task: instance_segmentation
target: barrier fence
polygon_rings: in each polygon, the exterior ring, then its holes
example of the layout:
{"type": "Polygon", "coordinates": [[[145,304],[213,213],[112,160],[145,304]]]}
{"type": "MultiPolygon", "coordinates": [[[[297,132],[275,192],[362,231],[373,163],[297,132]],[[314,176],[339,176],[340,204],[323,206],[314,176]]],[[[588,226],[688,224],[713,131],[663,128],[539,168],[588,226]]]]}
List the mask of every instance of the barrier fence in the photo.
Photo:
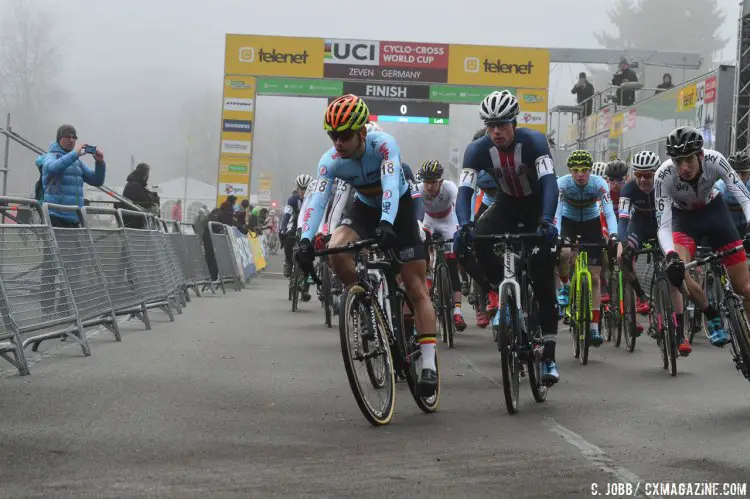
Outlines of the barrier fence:
{"type": "Polygon", "coordinates": [[[208,290],[215,294],[218,288],[226,295],[225,283],[231,283],[238,292],[255,272],[247,273],[250,246],[246,237],[243,245],[228,226],[212,221],[204,232],[189,223],[164,221],[149,213],[95,206],[81,208],[46,203],[41,205],[35,200],[0,196],[0,292],[0,357],[11,363],[22,376],[30,373],[25,349],[37,350],[42,342],[57,338],[77,342],[85,356],[91,355],[86,330],[101,326],[113,334],[115,341],[121,341],[118,317],[134,318],[142,322],[146,330],[151,329],[151,314],[155,310],[163,311],[173,322],[190,301],[190,289],[198,297],[208,290]]]}

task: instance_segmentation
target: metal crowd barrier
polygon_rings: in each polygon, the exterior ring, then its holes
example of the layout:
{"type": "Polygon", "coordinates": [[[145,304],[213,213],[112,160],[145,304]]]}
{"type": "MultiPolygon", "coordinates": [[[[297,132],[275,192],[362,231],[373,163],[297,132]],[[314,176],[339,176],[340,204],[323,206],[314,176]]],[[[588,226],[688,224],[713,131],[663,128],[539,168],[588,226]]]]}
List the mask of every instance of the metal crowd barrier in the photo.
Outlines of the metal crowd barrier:
{"type": "Polygon", "coordinates": [[[210,272],[204,251],[203,238],[196,233],[195,227],[192,223],[184,222],[180,222],[181,231],[192,271],[196,290],[204,290],[209,289],[214,293],[219,286],[224,294],[226,294],[226,290],[223,283],[220,279],[212,280],[210,272]]]}
{"type": "Polygon", "coordinates": [[[173,304],[172,295],[174,290],[170,290],[163,274],[159,256],[159,248],[155,246],[152,232],[157,231],[153,215],[129,210],[119,209],[119,216],[128,215],[133,219],[143,220],[143,228],[124,227],[124,232],[135,266],[137,281],[142,293],[147,309],[159,308],[169,315],[170,321],[174,321],[173,304]]]}
{"type": "Polygon", "coordinates": [[[197,296],[201,296],[201,292],[200,288],[196,283],[196,273],[192,267],[186,243],[184,236],[181,232],[181,223],[176,221],[163,222],[167,233],[166,236],[169,244],[175,257],[174,261],[178,267],[181,274],[183,291],[185,295],[185,300],[190,301],[190,295],[188,291],[191,289],[195,292],[197,296]]]}
{"type": "Polygon", "coordinates": [[[116,209],[112,208],[87,206],[82,209],[102,271],[108,285],[115,316],[122,316],[135,317],[143,322],[147,330],[151,329],[148,311],[138,280],[136,268],[125,234],[123,221],[116,209]]]}
{"type": "Polygon", "coordinates": [[[219,273],[219,281],[226,283],[232,283],[236,291],[241,291],[241,279],[237,277],[236,267],[232,245],[229,239],[228,226],[217,222],[209,222],[208,225],[211,239],[213,246],[219,273]]]}
{"type": "Polygon", "coordinates": [[[121,341],[120,334],[107,282],[102,272],[101,265],[81,209],[76,206],[70,206],[46,203],[42,206],[45,222],[52,227],[62,264],[78,310],[78,316],[85,327],[101,325],[114,334],[116,341],[121,341]],[[79,227],[54,227],[50,217],[50,210],[73,214],[79,219],[79,227]]]}

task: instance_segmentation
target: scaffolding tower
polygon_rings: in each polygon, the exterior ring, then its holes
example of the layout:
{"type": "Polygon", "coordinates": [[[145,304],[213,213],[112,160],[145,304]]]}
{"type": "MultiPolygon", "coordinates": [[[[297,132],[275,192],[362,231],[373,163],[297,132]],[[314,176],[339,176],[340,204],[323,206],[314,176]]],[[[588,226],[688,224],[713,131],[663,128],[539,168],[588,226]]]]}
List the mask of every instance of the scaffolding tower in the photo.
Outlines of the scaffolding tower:
{"type": "Polygon", "coordinates": [[[734,100],[734,114],[733,119],[735,136],[733,152],[747,152],[750,147],[750,1],[745,0],[740,7],[740,15],[738,25],[738,34],[737,73],[734,100]]]}

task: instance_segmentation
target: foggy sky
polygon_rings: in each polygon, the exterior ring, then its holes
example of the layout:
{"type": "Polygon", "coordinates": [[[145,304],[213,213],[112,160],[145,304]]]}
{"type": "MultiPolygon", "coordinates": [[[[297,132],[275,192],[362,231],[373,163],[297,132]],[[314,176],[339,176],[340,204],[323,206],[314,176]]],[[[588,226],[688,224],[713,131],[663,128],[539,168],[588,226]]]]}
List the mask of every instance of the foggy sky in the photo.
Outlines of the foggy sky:
{"type": "MultiPolygon", "coordinates": [[[[356,12],[357,5],[330,0],[304,1],[215,0],[201,3],[170,0],[107,2],[91,0],[33,0],[36,7],[52,14],[63,43],[63,60],[59,62],[60,82],[70,94],[51,111],[58,119],[76,124],[79,137],[104,149],[108,162],[107,185],[122,185],[130,167],[130,155],[152,165],[152,184],[185,174],[185,128],[180,122],[186,101],[208,94],[216,95],[215,114],[206,120],[219,126],[225,33],[281,35],[548,47],[598,47],[591,31],[609,28],[606,12],[614,2],[601,0],[530,0],[523,2],[468,0],[447,3],[418,0],[379,0],[356,12]]],[[[323,150],[329,146],[320,124],[324,100],[264,97],[258,101],[253,178],[263,169],[288,170],[289,178],[303,171],[312,173],[323,150]]],[[[463,147],[479,124],[475,109],[464,106],[451,106],[451,126],[399,125],[383,126],[396,136],[410,163],[419,164],[427,153],[447,162],[448,146],[463,147]]],[[[573,103],[570,87],[581,68],[575,65],[554,65],[550,79],[551,103],[573,103]]],[[[737,0],[720,0],[727,17],[722,34],[731,38],[721,60],[735,60],[737,0]]],[[[217,164],[190,164],[190,169],[209,169],[215,179],[217,164]]],[[[55,138],[52,128],[42,146],[55,138]]]]}

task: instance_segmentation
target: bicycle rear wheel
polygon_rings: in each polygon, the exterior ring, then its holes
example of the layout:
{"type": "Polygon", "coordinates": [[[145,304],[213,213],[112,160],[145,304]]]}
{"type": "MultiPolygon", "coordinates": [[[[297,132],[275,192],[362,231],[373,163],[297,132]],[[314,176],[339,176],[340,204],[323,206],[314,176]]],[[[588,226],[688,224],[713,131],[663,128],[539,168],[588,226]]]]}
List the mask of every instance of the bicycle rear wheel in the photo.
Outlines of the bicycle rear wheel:
{"type": "Polygon", "coordinates": [[[587,365],[590,350],[591,322],[591,302],[589,284],[589,280],[585,277],[581,282],[580,302],[581,308],[578,314],[579,320],[577,321],[580,329],[578,337],[579,338],[581,355],[580,358],[581,365],[587,365]]]}
{"type": "Polygon", "coordinates": [[[543,341],[541,328],[539,324],[539,307],[530,285],[529,286],[528,294],[529,300],[528,329],[531,345],[531,351],[527,363],[530,387],[535,400],[540,403],[545,401],[547,396],[547,385],[542,382],[541,368],[543,360],[543,341]]]}
{"type": "Polygon", "coordinates": [[[669,370],[672,376],[676,376],[677,370],[677,342],[675,325],[672,319],[673,311],[669,289],[666,279],[659,276],[656,280],[656,290],[658,298],[659,308],[657,320],[661,330],[660,334],[662,353],[664,364],[664,369],[669,370]]]}
{"type": "Polygon", "coordinates": [[[383,331],[373,316],[374,312],[372,306],[365,303],[365,290],[356,283],[347,287],[342,294],[343,308],[339,324],[342,355],[350,387],[361,412],[372,425],[377,426],[388,424],[392,420],[395,404],[395,383],[392,358],[387,338],[383,336],[383,331]]]}
{"type": "Polygon", "coordinates": [[[621,321],[622,325],[621,327],[624,337],[626,350],[631,353],[633,352],[636,344],[637,332],[637,318],[635,298],[635,293],[630,283],[627,279],[623,279],[623,316],[621,321]]]}
{"type": "Polygon", "coordinates": [[[517,322],[517,307],[511,286],[505,286],[500,292],[500,304],[499,308],[500,316],[498,334],[498,347],[500,351],[503,379],[503,388],[507,410],[511,414],[518,413],[518,407],[521,363],[518,354],[518,334],[520,333],[517,322]]]}
{"type": "Polygon", "coordinates": [[[298,264],[295,259],[293,264],[293,268],[291,280],[291,285],[292,311],[296,312],[298,308],[298,303],[300,295],[300,291],[301,271],[298,264]]]}
{"type": "Polygon", "coordinates": [[[731,327],[731,334],[732,344],[734,348],[734,359],[736,367],[749,382],[750,380],[750,330],[744,308],[740,299],[735,296],[731,296],[727,301],[727,308],[729,312],[729,320],[731,327]]]}
{"type": "Polygon", "coordinates": [[[393,319],[397,346],[397,351],[406,367],[404,371],[408,387],[417,406],[425,413],[431,413],[437,411],[440,398],[440,374],[438,350],[435,351],[435,362],[438,381],[435,393],[429,397],[424,397],[419,394],[418,385],[418,377],[421,370],[421,350],[416,339],[416,333],[413,318],[413,309],[409,301],[399,294],[398,294],[391,297],[393,309],[395,310],[393,319]],[[405,305],[409,311],[410,319],[405,321],[403,310],[405,305]]]}
{"type": "Polygon", "coordinates": [[[332,278],[331,271],[324,259],[321,266],[321,281],[322,303],[324,309],[325,319],[325,323],[330,329],[332,326],[332,307],[333,309],[332,301],[333,299],[331,282],[332,278]]]}
{"type": "Polygon", "coordinates": [[[576,319],[578,312],[576,302],[576,282],[574,278],[570,282],[570,286],[569,305],[567,306],[570,318],[569,323],[569,327],[572,335],[574,350],[574,359],[580,359],[581,351],[581,344],[579,340],[580,335],[578,322],[576,319]]]}
{"type": "Polygon", "coordinates": [[[449,271],[446,264],[440,264],[436,270],[436,277],[439,284],[437,291],[439,295],[438,301],[440,305],[439,309],[436,308],[436,314],[438,314],[443,325],[443,333],[444,335],[443,342],[447,341],[449,348],[454,348],[454,326],[452,316],[452,289],[449,271]]]}
{"type": "Polygon", "coordinates": [[[610,284],[610,313],[609,317],[610,327],[613,331],[613,335],[615,336],[615,346],[620,348],[623,334],[623,323],[620,307],[621,296],[620,295],[620,284],[622,281],[622,273],[618,267],[615,267],[611,273],[610,284]]]}

